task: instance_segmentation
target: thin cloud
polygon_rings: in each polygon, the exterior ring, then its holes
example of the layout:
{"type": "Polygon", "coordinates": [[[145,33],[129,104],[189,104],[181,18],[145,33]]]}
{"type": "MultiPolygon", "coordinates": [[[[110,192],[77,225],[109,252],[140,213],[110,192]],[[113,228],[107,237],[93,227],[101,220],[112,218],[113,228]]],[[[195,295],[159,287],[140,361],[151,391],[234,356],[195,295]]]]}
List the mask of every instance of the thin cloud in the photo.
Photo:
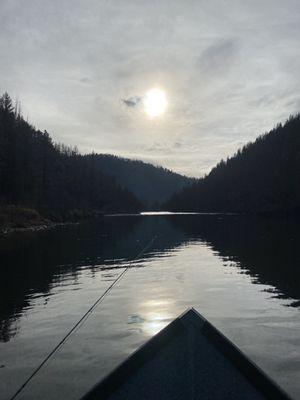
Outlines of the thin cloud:
{"type": "Polygon", "coordinates": [[[207,71],[211,74],[223,71],[232,65],[233,60],[236,56],[238,51],[238,44],[236,39],[221,39],[216,41],[210,46],[204,50],[199,59],[198,62],[202,70],[207,71]]]}

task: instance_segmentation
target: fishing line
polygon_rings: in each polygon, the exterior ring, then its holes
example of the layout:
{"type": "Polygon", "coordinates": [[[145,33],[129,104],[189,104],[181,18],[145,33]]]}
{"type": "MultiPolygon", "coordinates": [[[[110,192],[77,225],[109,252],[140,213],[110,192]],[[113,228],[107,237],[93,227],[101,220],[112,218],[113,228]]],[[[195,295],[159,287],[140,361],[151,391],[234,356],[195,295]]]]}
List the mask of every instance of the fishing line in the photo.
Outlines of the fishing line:
{"type": "Polygon", "coordinates": [[[20,387],[16,392],[9,400],[14,400],[23,390],[27,385],[33,378],[41,369],[47,362],[63,345],[70,337],[75,331],[88,317],[94,310],[103,300],[116,284],[120,281],[132,264],[135,261],[145,253],[145,251],[149,249],[152,245],[157,236],[154,236],[150,241],[128,264],[125,268],[112,283],[96,301],[92,305],[78,321],[67,333],[63,338],[44,359],[26,380],[20,387]]]}

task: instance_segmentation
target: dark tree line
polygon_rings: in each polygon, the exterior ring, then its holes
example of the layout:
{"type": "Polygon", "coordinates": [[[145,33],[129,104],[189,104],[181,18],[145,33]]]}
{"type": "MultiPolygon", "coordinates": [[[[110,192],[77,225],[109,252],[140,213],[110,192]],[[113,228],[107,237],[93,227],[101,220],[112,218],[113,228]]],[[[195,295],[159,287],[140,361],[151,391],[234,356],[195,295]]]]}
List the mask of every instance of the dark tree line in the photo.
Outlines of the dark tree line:
{"type": "Polygon", "coordinates": [[[69,210],[104,211],[135,211],[141,209],[142,204],[133,194],[119,185],[112,177],[102,173],[96,162],[97,155],[93,154],[86,156],[80,155],[76,149],[54,143],[47,131],[37,130],[22,117],[19,104],[14,104],[6,92],[0,99],[0,205],[13,205],[34,208],[48,215],[52,212],[63,213],[69,210]]]}
{"type": "Polygon", "coordinates": [[[148,163],[138,160],[132,160],[106,154],[97,155],[96,163],[103,172],[114,177],[118,183],[132,191],[148,208],[152,209],[159,208],[162,202],[164,202],[175,193],[194,182],[194,179],[181,175],[162,167],[158,167],[148,163]]]}
{"type": "Polygon", "coordinates": [[[209,174],[192,185],[173,196],[165,205],[168,209],[176,211],[232,212],[255,213],[300,213],[300,113],[288,119],[284,125],[280,124],[268,133],[257,138],[255,142],[247,144],[232,157],[220,162],[209,174]]]}

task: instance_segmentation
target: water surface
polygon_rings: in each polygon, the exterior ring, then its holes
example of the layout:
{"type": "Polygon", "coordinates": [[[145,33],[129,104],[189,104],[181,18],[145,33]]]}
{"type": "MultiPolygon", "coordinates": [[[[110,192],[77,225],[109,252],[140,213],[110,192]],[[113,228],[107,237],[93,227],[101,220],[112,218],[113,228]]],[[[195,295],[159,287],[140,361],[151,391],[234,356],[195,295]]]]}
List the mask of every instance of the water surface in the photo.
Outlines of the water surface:
{"type": "Polygon", "coordinates": [[[299,247],[300,243],[299,222],[284,219],[252,218],[233,215],[159,215],[112,216],[78,225],[62,227],[45,232],[18,235],[0,240],[1,271],[0,334],[0,399],[9,398],[90,306],[128,266],[127,272],[104,300],[30,383],[18,398],[22,399],[77,399],[128,355],[187,308],[193,306],[225,334],[296,399],[300,397],[299,316],[300,296],[299,247]],[[154,243],[136,261],[131,261],[154,239],[154,243]]]}

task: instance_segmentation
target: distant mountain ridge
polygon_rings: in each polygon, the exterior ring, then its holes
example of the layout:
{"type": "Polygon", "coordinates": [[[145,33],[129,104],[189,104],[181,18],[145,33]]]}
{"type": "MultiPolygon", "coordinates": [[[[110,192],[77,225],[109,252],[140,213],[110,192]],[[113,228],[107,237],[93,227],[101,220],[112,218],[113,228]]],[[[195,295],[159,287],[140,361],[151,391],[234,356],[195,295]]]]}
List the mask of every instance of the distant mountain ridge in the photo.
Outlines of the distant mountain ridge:
{"type": "Polygon", "coordinates": [[[280,124],[268,133],[260,136],[252,143],[248,143],[232,157],[222,161],[204,178],[197,180],[194,184],[171,197],[165,204],[166,208],[173,211],[235,212],[250,213],[300,213],[300,113],[289,118],[284,125],[280,124]]]}
{"type": "MultiPolygon", "coordinates": [[[[155,166],[151,164],[138,160],[129,159],[107,154],[95,154],[95,163],[103,173],[114,178],[117,183],[121,186],[132,192],[146,207],[152,208],[161,204],[177,192],[189,185],[193,183],[195,179],[184,176],[162,167],[155,166]]],[[[89,154],[87,158],[91,157],[89,154]]]]}
{"type": "Polygon", "coordinates": [[[28,123],[21,115],[19,103],[14,104],[6,92],[0,99],[0,207],[15,206],[35,209],[48,216],[54,215],[63,219],[68,215],[80,215],[82,210],[84,215],[109,212],[135,212],[151,208],[179,211],[231,212],[254,213],[300,213],[300,114],[289,118],[284,125],[280,124],[268,133],[259,137],[252,143],[247,144],[232,157],[221,161],[208,175],[201,179],[189,178],[164,168],[140,161],[128,159],[106,154],[79,154],[76,148],[54,143],[47,131],[41,132],[28,123]]]}

